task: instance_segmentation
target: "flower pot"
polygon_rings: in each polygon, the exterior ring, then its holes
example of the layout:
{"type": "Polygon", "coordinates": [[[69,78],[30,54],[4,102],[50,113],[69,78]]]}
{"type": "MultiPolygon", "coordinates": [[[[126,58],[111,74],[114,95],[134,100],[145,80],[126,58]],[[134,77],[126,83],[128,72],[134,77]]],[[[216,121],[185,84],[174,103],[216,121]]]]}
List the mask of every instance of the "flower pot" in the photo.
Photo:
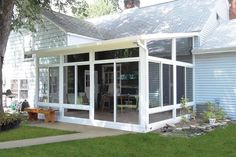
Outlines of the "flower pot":
{"type": "Polygon", "coordinates": [[[214,118],[209,118],[209,123],[210,125],[214,125],[216,121],[216,119],[214,118]]]}

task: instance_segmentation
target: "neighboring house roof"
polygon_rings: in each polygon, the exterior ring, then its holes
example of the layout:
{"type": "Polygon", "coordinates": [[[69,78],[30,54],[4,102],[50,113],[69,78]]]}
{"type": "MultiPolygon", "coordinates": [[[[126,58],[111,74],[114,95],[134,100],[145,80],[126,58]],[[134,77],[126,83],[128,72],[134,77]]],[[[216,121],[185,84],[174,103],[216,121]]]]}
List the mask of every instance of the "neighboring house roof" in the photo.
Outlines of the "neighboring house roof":
{"type": "Polygon", "coordinates": [[[209,53],[211,51],[223,51],[227,49],[234,49],[235,52],[236,50],[236,19],[235,19],[222,24],[209,36],[201,47],[196,50],[195,51],[194,49],[195,53],[201,52],[205,53],[209,53]]]}
{"type": "Polygon", "coordinates": [[[112,15],[90,19],[87,20],[97,26],[97,28],[106,30],[107,34],[102,35],[107,39],[119,38],[124,37],[144,34],[163,33],[168,33],[191,32],[197,32],[202,30],[212,11],[215,6],[215,0],[176,0],[174,1],[165,3],[157,5],[141,8],[137,8],[128,10],[112,15]]]}
{"type": "Polygon", "coordinates": [[[99,39],[103,39],[103,37],[102,35],[96,27],[96,26],[91,23],[87,21],[83,20],[63,14],[52,11],[44,10],[42,13],[44,16],[53,22],[59,27],[68,33],[72,33],[88,37],[99,39]]]}

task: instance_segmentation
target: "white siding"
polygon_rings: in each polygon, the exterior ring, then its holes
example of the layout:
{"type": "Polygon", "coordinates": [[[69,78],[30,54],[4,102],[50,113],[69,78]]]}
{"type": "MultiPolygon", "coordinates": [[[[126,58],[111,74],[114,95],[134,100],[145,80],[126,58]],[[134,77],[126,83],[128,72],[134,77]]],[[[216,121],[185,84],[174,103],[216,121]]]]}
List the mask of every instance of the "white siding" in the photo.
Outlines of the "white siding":
{"type": "Polygon", "coordinates": [[[221,101],[220,102],[220,106],[224,108],[230,118],[236,120],[236,53],[224,53],[220,54],[214,54],[196,55],[195,74],[196,78],[196,103],[199,104],[209,101],[215,102],[217,100],[221,101]]]}
{"type": "Polygon", "coordinates": [[[91,43],[99,40],[100,39],[95,39],[83,37],[84,36],[72,35],[71,34],[67,35],[68,46],[69,45],[82,44],[91,43]]]}
{"type": "Polygon", "coordinates": [[[67,45],[67,37],[66,33],[57,27],[56,25],[49,21],[45,19],[45,28],[43,27],[39,27],[38,32],[34,34],[33,41],[34,46],[33,47],[34,50],[44,49],[58,47],[62,47],[67,45]]]}
{"type": "Polygon", "coordinates": [[[47,20],[44,21],[46,21],[45,26],[45,28],[38,28],[39,32],[35,33],[32,34],[34,34],[31,39],[30,44],[28,40],[24,40],[25,37],[25,39],[29,37],[32,33],[25,31],[22,33],[11,32],[9,38],[5,56],[3,68],[3,84],[4,82],[3,89],[4,91],[11,88],[11,80],[15,79],[19,80],[20,79],[27,79],[29,88],[28,95],[28,100],[31,106],[35,105],[34,104],[35,96],[35,67],[34,60],[32,59],[24,59],[24,51],[43,49],[47,48],[56,47],[66,46],[67,44],[67,38],[66,33],[61,30],[58,28],[52,23],[47,20]],[[24,48],[25,45],[25,50],[24,48]]]}

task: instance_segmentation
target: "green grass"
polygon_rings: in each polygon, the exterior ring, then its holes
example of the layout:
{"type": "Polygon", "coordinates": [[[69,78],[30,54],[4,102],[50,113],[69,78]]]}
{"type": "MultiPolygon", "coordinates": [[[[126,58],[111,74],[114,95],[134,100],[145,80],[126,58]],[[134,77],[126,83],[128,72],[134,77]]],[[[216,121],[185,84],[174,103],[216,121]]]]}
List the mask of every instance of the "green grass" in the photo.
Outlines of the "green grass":
{"type": "Polygon", "coordinates": [[[99,138],[75,141],[66,142],[42,145],[34,146],[23,148],[4,150],[0,150],[0,156],[3,157],[50,157],[54,156],[59,157],[103,157],[168,157],[236,157],[236,125],[231,125],[226,128],[222,128],[203,136],[191,138],[167,137],[160,136],[160,135],[155,133],[141,134],[131,134],[112,137],[99,138]]]}
{"type": "Polygon", "coordinates": [[[7,141],[15,140],[26,139],[40,137],[50,136],[61,135],[65,134],[74,133],[74,132],[59,130],[43,128],[39,127],[35,127],[31,126],[22,125],[18,128],[14,129],[8,131],[0,132],[0,142],[7,141]]]}

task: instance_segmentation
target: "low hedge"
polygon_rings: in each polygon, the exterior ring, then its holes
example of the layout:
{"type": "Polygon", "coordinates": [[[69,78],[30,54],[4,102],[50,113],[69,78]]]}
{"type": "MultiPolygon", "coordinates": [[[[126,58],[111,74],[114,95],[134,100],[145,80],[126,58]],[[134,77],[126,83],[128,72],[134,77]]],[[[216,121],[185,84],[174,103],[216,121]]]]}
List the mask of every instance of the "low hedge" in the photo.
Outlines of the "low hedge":
{"type": "Polygon", "coordinates": [[[3,113],[5,114],[0,114],[0,132],[3,131],[4,131],[18,127],[22,120],[22,115],[21,115],[17,113],[12,114],[8,113],[3,113]]]}

